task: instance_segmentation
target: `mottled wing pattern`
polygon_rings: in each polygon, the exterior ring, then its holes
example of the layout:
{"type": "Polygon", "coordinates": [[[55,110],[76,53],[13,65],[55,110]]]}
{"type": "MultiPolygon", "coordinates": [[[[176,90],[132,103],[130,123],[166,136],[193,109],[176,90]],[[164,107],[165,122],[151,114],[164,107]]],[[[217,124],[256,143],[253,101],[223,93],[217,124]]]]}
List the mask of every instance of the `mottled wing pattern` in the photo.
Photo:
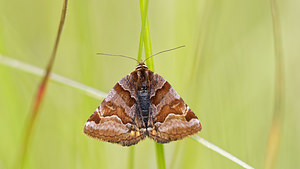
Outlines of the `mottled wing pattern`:
{"type": "Polygon", "coordinates": [[[120,144],[124,146],[129,146],[137,143],[141,140],[145,138],[145,134],[135,125],[134,115],[136,108],[136,98],[137,98],[135,89],[134,84],[136,81],[135,77],[131,74],[126,76],[117,83],[100,105],[88,120],[84,127],[84,133],[89,136],[104,141],[120,144]]]}
{"type": "Polygon", "coordinates": [[[164,143],[181,139],[197,133],[201,130],[201,123],[195,115],[191,110],[185,103],[169,83],[163,78],[159,74],[153,73],[151,84],[150,98],[153,121],[153,127],[147,129],[149,133],[149,137],[157,142],[164,143]]]}

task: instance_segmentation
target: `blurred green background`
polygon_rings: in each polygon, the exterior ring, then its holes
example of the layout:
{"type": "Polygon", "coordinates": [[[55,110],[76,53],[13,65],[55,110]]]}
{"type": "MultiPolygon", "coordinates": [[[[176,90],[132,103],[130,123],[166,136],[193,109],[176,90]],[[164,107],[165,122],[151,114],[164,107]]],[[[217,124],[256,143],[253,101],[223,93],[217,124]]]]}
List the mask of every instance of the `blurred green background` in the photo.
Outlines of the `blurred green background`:
{"type": "MultiPolygon", "coordinates": [[[[203,130],[198,135],[219,146],[256,168],[263,168],[272,116],[274,93],[274,43],[271,13],[269,1],[253,0],[244,1],[236,0],[221,1],[213,0],[191,0],[187,1],[175,0],[152,0],[149,4],[149,20],[153,53],[186,44],[186,48],[163,54],[154,58],[155,71],[169,81],[202,122],[203,130]]],[[[115,83],[135,68],[136,63],[128,59],[95,55],[99,52],[137,56],[141,23],[138,1],[94,0],[87,1],[69,0],[67,16],[54,67],[53,72],[83,83],[108,93],[115,83]]],[[[128,148],[95,140],[87,137],[82,132],[84,124],[101,101],[85,95],[69,87],[50,82],[44,102],[36,122],[25,164],[26,168],[34,169],[87,168],[126,168],[128,160],[128,148]]],[[[42,68],[46,67],[54,43],[63,2],[62,0],[0,0],[0,54],[42,68]]],[[[286,109],[283,121],[283,131],[276,168],[299,168],[300,136],[299,112],[300,108],[300,66],[299,48],[300,42],[300,1],[294,0],[278,1],[281,22],[286,82],[286,109]]],[[[0,64],[0,168],[8,169],[16,165],[24,130],[36,91],[41,78],[0,64]]],[[[184,140],[165,144],[166,167],[174,169],[189,168],[241,168],[241,167],[189,138],[184,140]]],[[[156,168],[155,146],[152,140],[146,139],[135,147],[135,168],[156,168]]]]}

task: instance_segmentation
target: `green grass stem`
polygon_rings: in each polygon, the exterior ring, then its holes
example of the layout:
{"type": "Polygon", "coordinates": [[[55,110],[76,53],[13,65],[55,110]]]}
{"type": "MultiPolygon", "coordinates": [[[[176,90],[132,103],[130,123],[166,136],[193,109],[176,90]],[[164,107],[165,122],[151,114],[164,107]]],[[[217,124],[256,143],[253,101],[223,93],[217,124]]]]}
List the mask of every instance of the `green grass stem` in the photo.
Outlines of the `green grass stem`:
{"type": "MultiPolygon", "coordinates": [[[[140,6],[142,22],[142,26],[141,29],[139,47],[138,60],[142,60],[142,56],[143,46],[145,50],[145,58],[146,58],[152,55],[152,50],[150,34],[148,17],[147,13],[148,9],[148,0],[140,0],[140,6]]],[[[149,69],[153,71],[154,71],[154,69],[153,58],[149,58],[146,62],[149,69]]]]}
{"type": "Polygon", "coordinates": [[[138,59],[139,61],[142,60],[143,51],[144,43],[145,29],[148,19],[147,10],[148,12],[148,0],[146,0],[146,3],[144,0],[140,0],[140,8],[141,18],[142,24],[140,34],[139,48],[138,55],[138,59]]]}
{"type": "Polygon", "coordinates": [[[163,144],[159,143],[155,143],[156,152],[157,166],[158,169],[163,169],[167,168],[165,166],[165,164],[164,149],[163,144]]]}
{"type": "Polygon", "coordinates": [[[135,146],[131,146],[130,148],[129,146],[129,153],[128,151],[129,155],[128,165],[127,169],[133,169],[134,167],[134,154],[135,150],[134,152],[135,146]]]}
{"type": "MultiPolygon", "coordinates": [[[[143,47],[143,43],[144,41],[145,57],[146,55],[145,59],[146,58],[152,55],[152,51],[150,33],[148,19],[147,13],[148,9],[148,0],[140,0],[140,8],[141,12],[142,24],[139,50],[138,60],[141,60],[142,51],[143,47]]],[[[157,164],[158,169],[164,169],[166,168],[165,165],[164,150],[163,145],[159,143],[155,143],[156,150],[157,164]]],[[[149,58],[146,62],[147,65],[150,70],[154,71],[154,69],[153,58],[149,58]]]]}

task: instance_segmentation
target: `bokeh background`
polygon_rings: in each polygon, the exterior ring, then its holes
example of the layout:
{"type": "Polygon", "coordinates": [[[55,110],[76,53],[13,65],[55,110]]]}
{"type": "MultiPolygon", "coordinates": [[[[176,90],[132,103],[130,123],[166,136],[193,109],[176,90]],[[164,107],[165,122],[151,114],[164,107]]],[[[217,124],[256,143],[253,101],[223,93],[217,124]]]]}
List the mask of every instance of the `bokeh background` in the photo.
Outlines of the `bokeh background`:
{"type": "MultiPolygon", "coordinates": [[[[191,0],[187,1],[175,0],[151,0],[149,4],[149,20],[153,53],[186,44],[185,48],[156,56],[154,60],[155,71],[168,80],[199,118],[203,125],[203,130],[198,135],[219,146],[256,168],[263,168],[272,118],[274,98],[274,83],[275,71],[274,42],[271,13],[270,1],[253,0],[249,1],[231,0],[224,1],[212,0],[191,0]]],[[[85,1],[69,0],[68,12],[54,67],[53,72],[80,82],[108,93],[115,83],[135,68],[136,63],[128,59],[95,55],[99,52],[137,56],[141,22],[138,1],[94,0],[85,1]]],[[[59,168],[127,168],[129,148],[102,142],[89,138],[82,133],[83,125],[101,101],[90,97],[77,91],[70,87],[50,82],[48,90],[34,129],[25,163],[25,168],[36,169],[59,168]]],[[[0,0],[0,54],[42,68],[46,66],[54,43],[63,2],[62,0],[0,0]]],[[[299,168],[300,134],[299,112],[300,108],[300,66],[299,48],[300,42],[300,0],[278,0],[280,14],[285,71],[286,103],[280,147],[276,168],[299,168]]],[[[0,64],[0,169],[11,169],[16,163],[28,118],[37,88],[41,78],[13,68],[0,64]]],[[[166,167],[174,169],[189,168],[241,168],[241,167],[189,138],[184,140],[165,144],[166,167]]],[[[153,141],[146,139],[135,147],[135,168],[156,168],[155,147],[153,141]]]]}

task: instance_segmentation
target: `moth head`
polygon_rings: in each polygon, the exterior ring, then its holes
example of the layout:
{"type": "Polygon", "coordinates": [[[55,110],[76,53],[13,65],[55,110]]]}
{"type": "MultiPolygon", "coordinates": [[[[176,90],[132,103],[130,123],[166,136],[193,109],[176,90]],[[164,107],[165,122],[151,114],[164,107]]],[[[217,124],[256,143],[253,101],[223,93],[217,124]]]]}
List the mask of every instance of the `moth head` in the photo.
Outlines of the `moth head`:
{"type": "Polygon", "coordinates": [[[148,69],[148,68],[145,63],[144,61],[139,61],[139,63],[136,67],[136,70],[144,69],[148,69]]]}

